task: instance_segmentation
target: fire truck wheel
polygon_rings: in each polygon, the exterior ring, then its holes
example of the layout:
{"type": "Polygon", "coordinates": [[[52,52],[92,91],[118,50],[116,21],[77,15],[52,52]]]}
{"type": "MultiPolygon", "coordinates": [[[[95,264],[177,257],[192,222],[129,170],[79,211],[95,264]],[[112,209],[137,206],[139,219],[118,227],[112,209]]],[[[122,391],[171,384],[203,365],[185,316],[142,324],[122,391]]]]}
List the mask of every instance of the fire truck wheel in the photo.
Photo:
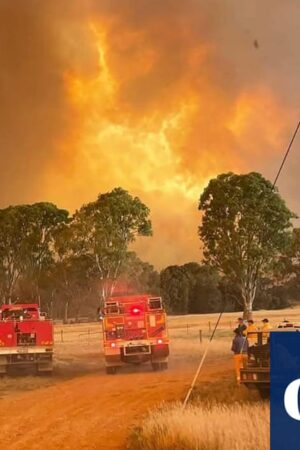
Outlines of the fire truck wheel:
{"type": "Polygon", "coordinates": [[[270,396],[270,388],[268,387],[260,387],[262,388],[258,388],[259,393],[261,398],[264,400],[269,398],[270,396]]]}
{"type": "Polygon", "coordinates": [[[46,371],[41,371],[39,372],[39,376],[52,377],[53,375],[53,370],[48,370],[46,371]]]}
{"type": "Polygon", "coordinates": [[[163,370],[169,369],[168,368],[168,362],[152,362],[152,367],[154,371],[163,370]]]}
{"type": "Polygon", "coordinates": [[[152,362],[152,368],[154,371],[158,371],[160,368],[160,363],[158,362],[152,362]]]}
{"type": "Polygon", "coordinates": [[[106,367],[106,373],[109,374],[116,374],[117,368],[115,367],[106,367]]]}
{"type": "Polygon", "coordinates": [[[53,374],[53,368],[52,361],[44,364],[37,364],[35,368],[35,374],[39,376],[52,376],[53,374]]]}

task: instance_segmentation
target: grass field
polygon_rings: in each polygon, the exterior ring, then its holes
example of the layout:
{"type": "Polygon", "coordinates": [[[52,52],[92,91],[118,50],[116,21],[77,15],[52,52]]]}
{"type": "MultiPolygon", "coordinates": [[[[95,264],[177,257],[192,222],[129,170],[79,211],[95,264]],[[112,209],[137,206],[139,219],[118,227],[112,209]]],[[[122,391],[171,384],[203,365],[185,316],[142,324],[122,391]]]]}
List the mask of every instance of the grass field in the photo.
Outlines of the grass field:
{"type": "MultiPolygon", "coordinates": [[[[255,390],[249,390],[243,386],[238,386],[234,378],[233,368],[230,374],[224,368],[231,357],[230,350],[232,335],[230,320],[233,322],[237,315],[230,315],[223,322],[216,336],[216,340],[210,345],[206,363],[193,392],[187,408],[183,410],[182,403],[170,403],[162,405],[149,412],[142,423],[134,428],[128,440],[127,448],[133,450],[268,450],[270,446],[269,435],[269,408],[268,401],[262,401],[259,392],[255,390]],[[210,368],[207,375],[207,368],[210,368]]],[[[201,344],[196,341],[200,338],[195,331],[206,324],[208,317],[190,316],[191,321],[194,325],[186,329],[179,325],[188,318],[174,318],[175,329],[171,326],[170,333],[175,341],[177,350],[181,358],[199,360],[207,343],[207,338],[201,344]]],[[[216,320],[216,316],[210,316],[212,323],[216,320]]],[[[281,321],[280,315],[276,315],[276,320],[281,321]]],[[[266,315],[261,313],[261,318],[266,315]]]]}
{"type": "MultiPolygon", "coordinates": [[[[270,446],[269,433],[269,406],[268,401],[263,401],[257,391],[249,390],[242,386],[237,386],[233,377],[224,376],[221,371],[216,373],[208,380],[206,376],[201,382],[201,374],[192,396],[191,401],[187,408],[183,410],[182,403],[170,403],[159,407],[149,412],[142,423],[133,430],[128,442],[128,449],[135,450],[268,450],[270,446]]],[[[171,334],[178,336],[177,349],[188,349],[190,355],[196,351],[195,344],[200,329],[204,337],[204,344],[217,319],[217,314],[208,315],[193,315],[177,317],[171,317],[169,321],[171,334]],[[187,337],[193,335],[193,340],[187,337]]],[[[211,345],[208,355],[208,364],[221,362],[228,355],[232,336],[232,330],[236,325],[237,318],[242,313],[225,313],[222,318],[216,334],[216,339],[211,345]]],[[[260,326],[262,318],[268,317],[273,327],[285,319],[296,323],[300,323],[300,308],[280,311],[258,311],[254,313],[254,321],[260,326]]]]}

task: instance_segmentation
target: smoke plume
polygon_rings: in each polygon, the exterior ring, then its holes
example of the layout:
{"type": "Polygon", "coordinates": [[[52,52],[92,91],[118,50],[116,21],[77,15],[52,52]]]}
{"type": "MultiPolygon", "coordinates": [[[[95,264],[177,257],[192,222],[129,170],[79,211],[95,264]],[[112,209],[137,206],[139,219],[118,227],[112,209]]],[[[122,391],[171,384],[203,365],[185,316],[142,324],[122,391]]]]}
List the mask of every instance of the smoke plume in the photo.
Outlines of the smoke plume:
{"type": "MultiPolygon", "coordinates": [[[[297,47],[299,6],[295,2],[274,0],[248,2],[216,0],[64,0],[29,0],[22,2],[2,0],[0,4],[0,94],[0,206],[46,199],[72,210],[95,198],[98,193],[120,185],[139,197],[151,208],[155,237],[142,240],[135,246],[141,258],[161,266],[201,258],[201,245],[197,237],[197,225],[200,219],[197,207],[199,195],[210,178],[223,171],[260,171],[269,178],[274,177],[285,147],[298,119],[299,94],[297,87],[300,59],[297,47]]],[[[278,186],[292,208],[299,213],[297,163],[298,157],[295,149],[278,186]]]]}

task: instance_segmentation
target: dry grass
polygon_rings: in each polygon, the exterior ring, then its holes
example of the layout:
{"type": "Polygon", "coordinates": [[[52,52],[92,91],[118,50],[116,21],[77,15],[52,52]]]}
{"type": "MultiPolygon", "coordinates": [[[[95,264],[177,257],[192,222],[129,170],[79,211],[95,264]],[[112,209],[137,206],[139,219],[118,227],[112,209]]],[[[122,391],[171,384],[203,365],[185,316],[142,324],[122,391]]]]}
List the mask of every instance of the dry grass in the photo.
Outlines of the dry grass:
{"type": "Polygon", "coordinates": [[[219,376],[217,379],[213,379],[209,381],[200,379],[191,396],[190,401],[194,406],[207,406],[209,407],[215,404],[231,405],[236,403],[245,404],[255,403],[253,404],[261,403],[262,399],[261,394],[257,389],[249,389],[244,386],[238,386],[235,379],[234,374],[232,377],[228,377],[228,373],[223,376],[219,376]]]}
{"type": "MultiPolygon", "coordinates": [[[[231,359],[231,350],[232,330],[240,313],[226,313],[222,320],[214,341],[210,345],[206,363],[191,397],[191,404],[186,410],[182,411],[182,404],[175,404],[163,405],[148,414],[140,426],[134,429],[129,439],[127,448],[131,450],[255,450],[269,450],[269,407],[268,402],[263,402],[258,391],[236,386],[233,366],[232,362],[232,375],[223,369],[222,361],[231,359]],[[205,374],[207,367],[215,367],[211,377],[209,371],[205,374]]],[[[198,315],[192,316],[171,317],[169,321],[172,355],[172,361],[199,361],[207,344],[209,321],[212,329],[218,315],[198,315]],[[199,329],[203,329],[203,343],[199,343],[199,329]]],[[[255,313],[255,318],[258,322],[264,317],[269,317],[273,324],[280,322],[285,317],[295,321],[300,317],[300,309],[271,312],[262,311],[255,313]]]]}
{"type": "MultiPolygon", "coordinates": [[[[212,328],[216,322],[219,314],[211,313],[213,314],[193,314],[177,316],[169,316],[168,319],[169,328],[181,328],[187,326],[191,328],[195,327],[204,331],[208,331],[210,322],[211,328],[212,328]]],[[[281,310],[261,310],[253,312],[253,317],[255,321],[259,323],[263,318],[267,317],[273,325],[280,323],[285,318],[291,321],[300,322],[300,308],[299,306],[281,310]]],[[[242,316],[243,312],[233,312],[227,313],[226,311],[222,316],[218,329],[221,330],[227,330],[236,326],[237,318],[242,316]]]]}
{"type": "Polygon", "coordinates": [[[183,412],[181,403],[165,406],[150,413],[141,426],[134,431],[126,447],[131,450],[258,450],[269,450],[269,408],[265,403],[251,404],[243,404],[236,403],[231,405],[217,404],[210,406],[190,406],[183,412]]]}
{"type": "MultiPolygon", "coordinates": [[[[223,372],[221,361],[230,358],[230,338],[219,338],[211,343],[207,359],[214,364],[220,364],[220,373],[214,373],[212,378],[206,374],[201,374],[191,397],[191,404],[186,410],[182,410],[182,404],[166,404],[149,413],[140,426],[134,429],[129,439],[127,448],[131,450],[257,450],[269,450],[269,407],[267,402],[262,402],[257,390],[249,390],[243,386],[237,386],[232,367],[232,378],[227,372],[223,372]]],[[[199,359],[207,343],[201,344],[190,335],[180,335],[177,330],[173,337],[176,348],[175,358],[190,358],[199,359]]]]}

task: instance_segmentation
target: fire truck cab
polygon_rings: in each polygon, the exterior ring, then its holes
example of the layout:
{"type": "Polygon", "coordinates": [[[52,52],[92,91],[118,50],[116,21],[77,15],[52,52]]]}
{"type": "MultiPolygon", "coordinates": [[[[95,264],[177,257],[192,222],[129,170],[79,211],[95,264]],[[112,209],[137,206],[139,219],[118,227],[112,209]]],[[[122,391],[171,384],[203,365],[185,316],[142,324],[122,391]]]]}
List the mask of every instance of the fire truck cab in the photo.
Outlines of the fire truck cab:
{"type": "Polygon", "coordinates": [[[51,320],[47,320],[43,314],[41,314],[37,304],[3,304],[0,309],[0,374],[5,374],[10,367],[23,368],[35,368],[36,372],[52,372],[53,340],[53,324],[51,320]]]}
{"type": "Polygon", "coordinates": [[[168,367],[169,341],[166,322],[166,314],[160,297],[145,295],[136,295],[134,296],[111,297],[105,303],[103,313],[103,336],[106,371],[111,374],[116,372],[117,368],[127,364],[140,364],[146,362],[150,362],[154,370],[166,369],[168,367]]]}

